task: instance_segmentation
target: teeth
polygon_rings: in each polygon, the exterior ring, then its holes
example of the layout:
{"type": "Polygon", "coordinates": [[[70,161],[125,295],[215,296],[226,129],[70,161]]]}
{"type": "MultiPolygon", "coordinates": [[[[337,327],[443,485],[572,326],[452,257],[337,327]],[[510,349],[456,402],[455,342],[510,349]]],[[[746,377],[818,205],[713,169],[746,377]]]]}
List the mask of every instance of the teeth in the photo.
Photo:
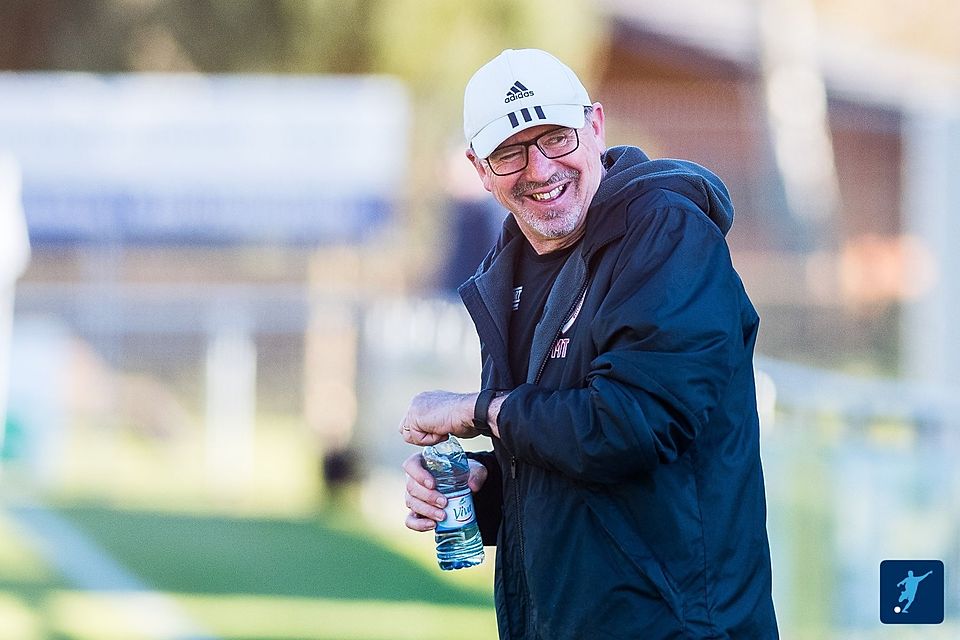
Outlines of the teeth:
{"type": "Polygon", "coordinates": [[[534,199],[539,201],[543,201],[550,200],[559,196],[564,189],[565,185],[560,185],[554,189],[549,192],[545,193],[533,193],[530,197],[534,199]]]}

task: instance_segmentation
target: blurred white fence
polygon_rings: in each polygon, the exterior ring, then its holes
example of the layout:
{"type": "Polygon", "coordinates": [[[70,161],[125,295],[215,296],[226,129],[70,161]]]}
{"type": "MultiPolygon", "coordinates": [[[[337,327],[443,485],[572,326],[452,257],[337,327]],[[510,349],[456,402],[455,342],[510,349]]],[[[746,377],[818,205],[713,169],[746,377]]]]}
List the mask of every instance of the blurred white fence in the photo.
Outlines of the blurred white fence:
{"type": "Polygon", "coordinates": [[[762,432],[762,451],[767,489],[776,603],[786,637],[821,638],[905,638],[906,627],[886,627],[879,622],[879,564],[886,559],[942,559],[946,574],[946,624],[916,638],[957,638],[960,584],[956,570],[960,565],[960,471],[955,463],[960,446],[960,391],[901,381],[860,378],[759,357],[756,361],[761,406],[776,409],[765,416],[762,432]]]}

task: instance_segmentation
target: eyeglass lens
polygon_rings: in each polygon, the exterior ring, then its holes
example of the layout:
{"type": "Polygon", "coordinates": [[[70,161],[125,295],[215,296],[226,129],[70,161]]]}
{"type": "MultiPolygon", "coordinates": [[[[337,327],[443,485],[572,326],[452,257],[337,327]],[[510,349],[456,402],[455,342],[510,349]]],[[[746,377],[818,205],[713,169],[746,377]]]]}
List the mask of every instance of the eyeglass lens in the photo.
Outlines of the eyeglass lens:
{"type": "Polygon", "coordinates": [[[528,148],[535,145],[546,158],[555,159],[571,153],[579,147],[579,136],[575,129],[563,127],[548,131],[534,139],[529,141],[506,146],[496,150],[488,157],[488,163],[495,174],[503,176],[521,171],[528,165],[528,148]]]}

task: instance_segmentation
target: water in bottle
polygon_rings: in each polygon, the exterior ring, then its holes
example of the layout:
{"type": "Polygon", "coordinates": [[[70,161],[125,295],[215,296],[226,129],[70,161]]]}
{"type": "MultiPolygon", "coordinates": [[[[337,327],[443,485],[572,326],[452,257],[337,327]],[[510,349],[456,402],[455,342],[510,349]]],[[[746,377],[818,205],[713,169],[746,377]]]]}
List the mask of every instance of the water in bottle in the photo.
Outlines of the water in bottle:
{"type": "Polygon", "coordinates": [[[435,535],[438,563],[442,570],[460,569],[480,564],[484,558],[482,541],[473,506],[472,494],[468,486],[469,468],[468,460],[459,442],[452,435],[448,440],[425,448],[422,453],[427,468],[437,481],[437,488],[447,499],[445,520],[436,524],[435,535]]]}

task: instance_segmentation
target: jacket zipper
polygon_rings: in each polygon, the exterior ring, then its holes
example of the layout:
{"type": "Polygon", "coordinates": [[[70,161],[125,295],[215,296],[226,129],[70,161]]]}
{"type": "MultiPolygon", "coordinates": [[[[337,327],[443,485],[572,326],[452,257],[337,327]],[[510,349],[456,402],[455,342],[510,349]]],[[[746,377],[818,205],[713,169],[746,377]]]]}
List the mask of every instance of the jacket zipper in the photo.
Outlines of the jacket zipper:
{"type": "Polygon", "coordinates": [[[518,531],[521,566],[523,568],[525,561],[525,555],[523,529],[521,513],[519,485],[517,481],[517,462],[516,457],[511,456],[511,476],[514,488],[515,497],[516,513],[518,531]]]}
{"type": "MultiPolygon", "coordinates": [[[[517,476],[517,460],[515,456],[511,456],[511,476],[514,487],[519,544],[521,562],[522,566],[525,562],[525,555],[523,529],[521,513],[519,484],[516,480],[517,476]]],[[[554,337],[553,344],[559,337],[563,326],[569,319],[577,305],[582,303],[581,298],[585,293],[589,280],[585,275],[584,282],[579,291],[572,306],[568,310],[564,317],[564,321],[558,329],[554,337]]],[[[538,384],[545,368],[546,363],[549,358],[549,350],[542,360],[537,373],[532,384],[538,384]]]]}
{"type": "MultiPolygon", "coordinates": [[[[555,334],[554,339],[551,344],[555,344],[561,333],[563,326],[570,318],[577,306],[583,303],[581,299],[584,295],[589,281],[585,273],[584,282],[579,291],[572,306],[568,310],[564,317],[564,322],[560,326],[555,334]]],[[[538,384],[543,373],[547,362],[549,358],[549,349],[541,361],[539,368],[532,384],[538,384]]]]}

